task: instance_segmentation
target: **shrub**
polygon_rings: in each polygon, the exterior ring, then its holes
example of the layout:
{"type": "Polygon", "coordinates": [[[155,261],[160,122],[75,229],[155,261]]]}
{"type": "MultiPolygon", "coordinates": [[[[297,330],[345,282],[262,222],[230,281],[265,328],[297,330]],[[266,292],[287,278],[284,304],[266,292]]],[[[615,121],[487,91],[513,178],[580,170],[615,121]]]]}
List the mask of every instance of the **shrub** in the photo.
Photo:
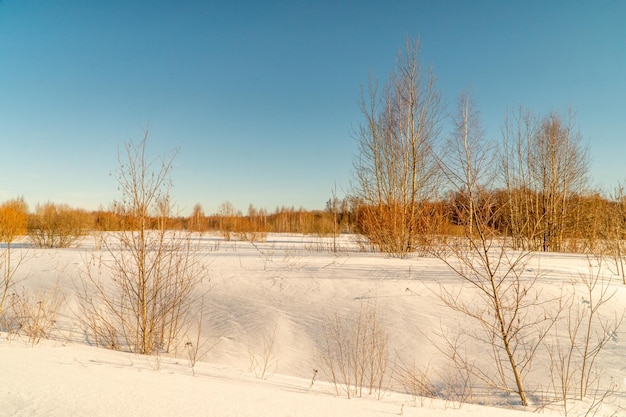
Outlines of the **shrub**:
{"type": "Polygon", "coordinates": [[[34,214],[30,216],[28,224],[28,233],[31,240],[35,246],[42,248],[66,248],[70,246],[74,243],[81,237],[88,233],[90,226],[90,217],[88,213],[82,210],[72,208],[66,205],[59,205],[49,202],[45,204],[37,206],[34,214]]]}
{"type": "Polygon", "coordinates": [[[26,257],[23,252],[13,257],[11,245],[17,236],[24,234],[26,232],[27,218],[27,207],[22,198],[14,200],[10,200],[0,205],[0,242],[6,243],[6,247],[0,249],[0,315],[3,314],[5,302],[10,291],[14,285],[14,277],[15,273],[26,257]]]}
{"type": "Polygon", "coordinates": [[[25,234],[27,230],[28,207],[22,198],[11,200],[4,202],[0,207],[0,242],[7,243],[9,246],[14,240],[18,236],[25,234]]]}
{"type": "Polygon", "coordinates": [[[190,232],[168,230],[171,208],[169,195],[171,184],[170,173],[176,152],[150,160],[146,154],[147,130],[144,139],[137,143],[131,141],[126,143],[124,149],[118,156],[119,167],[116,173],[122,194],[118,206],[125,220],[123,231],[112,232],[102,242],[102,251],[95,252],[91,259],[87,259],[78,288],[80,319],[87,328],[87,337],[94,337],[96,344],[116,349],[123,349],[143,354],[158,354],[162,351],[170,352],[176,349],[191,317],[190,310],[196,296],[196,292],[204,274],[204,266],[198,255],[197,241],[190,238],[190,232]]]}
{"type": "Polygon", "coordinates": [[[323,369],[335,387],[338,396],[342,390],[348,396],[362,396],[364,388],[367,395],[376,395],[379,399],[387,386],[389,357],[388,346],[388,335],[378,317],[377,310],[368,304],[364,304],[361,308],[357,317],[350,319],[343,318],[336,314],[324,322],[324,340],[321,349],[321,358],[324,365],[323,369]]]}
{"type": "Polygon", "coordinates": [[[62,300],[57,290],[33,292],[24,289],[20,292],[14,292],[8,298],[7,308],[0,315],[0,328],[7,333],[9,338],[15,335],[26,336],[32,345],[36,344],[43,338],[49,338],[56,325],[56,319],[62,300]]]}

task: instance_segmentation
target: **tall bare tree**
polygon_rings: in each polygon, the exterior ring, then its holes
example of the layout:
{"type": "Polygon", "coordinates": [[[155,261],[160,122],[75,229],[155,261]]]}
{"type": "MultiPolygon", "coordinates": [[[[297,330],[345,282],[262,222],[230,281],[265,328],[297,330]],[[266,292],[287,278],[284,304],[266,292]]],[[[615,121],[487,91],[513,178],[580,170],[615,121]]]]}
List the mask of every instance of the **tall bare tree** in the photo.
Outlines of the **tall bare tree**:
{"type": "Polygon", "coordinates": [[[467,227],[467,231],[470,236],[474,233],[475,214],[476,210],[475,204],[481,189],[487,186],[495,176],[493,166],[495,155],[495,146],[485,139],[480,120],[480,115],[474,104],[474,99],[471,91],[463,91],[459,97],[456,112],[452,118],[454,130],[446,143],[441,161],[441,166],[451,189],[456,195],[456,200],[461,204],[454,204],[456,216],[463,225],[467,227]]]}
{"type": "Polygon", "coordinates": [[[544,302],[534,284],[536,278],[527,278],[523,276],[530,254],[522,251],[512,251],[502,244],[501,236],[492,226],[503,208],[493,192],[485,190],[494,177],[493,162],[495,158],[494,148],[485,140],[480,124],[479,114],[474,105],[471,94],[461,93],[453,120],[455,129],[447,143],[445,156],[440,162],[454,192],[463,196],[455,206],[464,234],[465,242],[451,240],[442,250],[434,252],[466,285],[462,292],[454,292],[444,286],[440,286],[440,299],[451,309],[476,321],[481,330],[474,332],[463,329],[458,336],[445,338],[446,346],[443,351],[448,354],[457,366],[492,388],[516,393],[523,405],[528,405],[528,397],[525,379],[537,349],[553,322],[541,307],[544,302]],[[457,343],[466,337],[485,346],[490,355],[490,362],[493,366],[474,367],[472,360],[463,356],[457,343]],[[463,295],[472,294],[470,303],[463,295]]]}
{"type": "Polygon", "coordinates": [[[571,213],[569,200],[576,195],[586,191],[589,160],[587,147],[583,145],[580,133],[576,130],[573,115],[570,114],[565,118],[555,112],[539,119],[529,112],[520,109],[512,121],[506,120],[504,131],[503,175],[511,203],[509,214],[509,226],[516,246],[534,250],[559,251],[564,249],[567,220],[571,213]]]}
{"type": "Polygon", "coordinates": [[[442,115],[440,94],[436,87],[436,81],[432,68],[425,68],[421,62],[419,41],[414,42],[407,39],[404,51],[399,53],[395,68],[380,93],[377,83],[370,80],[367,94],[363,91],[361,99],[361,109],[365,120],[355,133],[359,148],[359,155],[355,163],[356,179],[355,194],[363,203],[361,218],[362,229],[373,245],[386,252],[404,255],[416,249],[419,234],[423,228],[421,213],[422,204],[430,199],[437,190],[435,178],[438,171],[433,151],[434,143],[439,135],[442,115]]]}

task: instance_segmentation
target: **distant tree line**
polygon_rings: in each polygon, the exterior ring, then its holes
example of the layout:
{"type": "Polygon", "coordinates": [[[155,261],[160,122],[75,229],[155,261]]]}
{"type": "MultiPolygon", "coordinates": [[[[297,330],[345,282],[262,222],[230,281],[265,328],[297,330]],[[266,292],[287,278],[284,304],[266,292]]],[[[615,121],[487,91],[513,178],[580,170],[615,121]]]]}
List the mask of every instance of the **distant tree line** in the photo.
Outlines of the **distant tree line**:
{"type": "MultiPolygon", "coordinates": [[[[372,204],[359,198],[329,199],[324,210],[309,210],[291,207],[278,207],[272,212],[250,205],[246,213],[236,210],[230,202],[223,203],[217,213],[206,215],[198,203],[190,216],[149,217],[147,229],[159,229],[165,221],[166,229],[219,233],[227,239],[248,240],[263,240],[268,233],[294,233],[327,236],[336,233],[353,233],[365,235],[372,245],[381,251],[391,253],[418,250],[444,237],[461,236],[467,220],[468,192],[464,190],[448,190],[442,197],[419,202],[415,218],[408,219],[401,215],[409,210],[400,204],[372,204]],[[404,240],[395,236],[404,234],[404,240]],[[412,227],[408,228],[409,219],[412,227]]],[[[622,187],[617,187],[609,197],[592,190],[574,190],[559,199],[557,208],[552,194],[529,188],[491,189],[479,187],[474,192],[480,201],[489,202],[489,227],[502,237],[507,237],[514,248],[537,251],[591,252],[611,244],[615,251],[620,250],[615,242],[626,238],[626,194],[622,187]]],[[[0,241],[8,245],[20,236],[27,236],[33,244],[39,247],[68,247],[81,237],[93,232],[134,230],[137,222],[129,215],[114,208],[88,211],[61,204],[49,203],[37,205],[31,213],[23,198],[6,201],[0,204],[0,241]]]]}

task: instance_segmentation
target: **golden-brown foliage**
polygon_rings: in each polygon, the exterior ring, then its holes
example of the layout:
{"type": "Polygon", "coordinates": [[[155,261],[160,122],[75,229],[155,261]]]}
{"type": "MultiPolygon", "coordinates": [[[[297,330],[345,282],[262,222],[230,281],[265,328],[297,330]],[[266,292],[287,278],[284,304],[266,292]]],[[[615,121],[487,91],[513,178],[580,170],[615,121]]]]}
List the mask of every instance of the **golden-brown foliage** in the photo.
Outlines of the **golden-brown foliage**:
{"type": "Polygon", "coordinates": [[[90,214],[83,210],[71,208],[67,205],[49,202],[42,205],[38,205],[35,210],[34,214],[30,215],[28,221],[28,233],[31,240],[37,247],[48,248],[65,248],[70,246],[80,238],[89,232],[93,223],[90,214]]]}
{"type": "Polygon", "coordinates": [[[11,200],[5,202],[0,205],[0,241],[9,244],[18,236],[25,235],[27,230],[28,208],[22,197],[17,199],[11,200]]]}

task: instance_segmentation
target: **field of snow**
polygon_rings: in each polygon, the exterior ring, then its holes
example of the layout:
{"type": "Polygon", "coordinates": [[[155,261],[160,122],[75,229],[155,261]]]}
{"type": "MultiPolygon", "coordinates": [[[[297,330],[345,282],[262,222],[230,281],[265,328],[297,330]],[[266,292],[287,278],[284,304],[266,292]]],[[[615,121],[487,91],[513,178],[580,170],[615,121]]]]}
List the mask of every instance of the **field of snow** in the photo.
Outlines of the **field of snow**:
{"type": "MultiPolygon", "coordinates": [[[[330,238],[294,235],[269,235],[266,242],[226,241],[214,235],[198,235],[207,269],[198,295],[205,294],[199,361],[192,370],[182,339],[177,353],[143,356],[91,347],[71,306],[76,284],[86,261],[97,244],[88,237],[70,249],[34,249],[25,244],[13,250],[26,256],[16,275],[16,289],[42,295],[54,289],[64,297],[51,338],[32,345],[23,337],[0,337],[0,416],[317,416],[520,416],[537,409],[541,390],[532,391],[534,407],[509,409],[515,401],[475,389],[472,400],[479,404],[462,404],[452,399],[416,398],[408,393],[392,369],[420,369],[436,383],[453,368],[438,347],[440,334],[478,325],[444,306],[437,296],[441,287],[461,290],[461,281],[439,259],[414,256],[405,260],[357,250],[351,236],[342,236],[338,253],[330,252],[330,238]],[[388,335],[389,373],[380,400],[374,394],[350,399],[336,393],[320,355],[325,341],[324,325],[331,317],[354,318],[365,306],[375,309],[380,324],[388,335]]],[[[626,415],[626,338],[621,327],[597,358],[597,369],[602,371],[602,384],[585,403],[571,404],[568,415],[584,415],[597,398],[609,392],[595,416],[626,415]]],[[[546,293],[558,293],[590,268],[584,255],[536,254],[526,267],[529,276],[539,277],[537,285],[546,293]]],[[[616,294],[602,309],[607,320],[622,313],[626,304],[626,288],[606,265],[601,274],[610,279],[610,291],[616,294]]],[[[549,378],[549,357],[538,355],[530,375],[549,378]]],[[[490,367],[490,353],[470,345],[462,347],[480,363],[490,367]]],[[[557,404],[540,410],[546,415],[564,415],[563,408],[557,404]]],[[[196,340],[191,325],[189,341],[196,340]]],[[[547,378],[542,385],[548,391],[547,378]]]]}

